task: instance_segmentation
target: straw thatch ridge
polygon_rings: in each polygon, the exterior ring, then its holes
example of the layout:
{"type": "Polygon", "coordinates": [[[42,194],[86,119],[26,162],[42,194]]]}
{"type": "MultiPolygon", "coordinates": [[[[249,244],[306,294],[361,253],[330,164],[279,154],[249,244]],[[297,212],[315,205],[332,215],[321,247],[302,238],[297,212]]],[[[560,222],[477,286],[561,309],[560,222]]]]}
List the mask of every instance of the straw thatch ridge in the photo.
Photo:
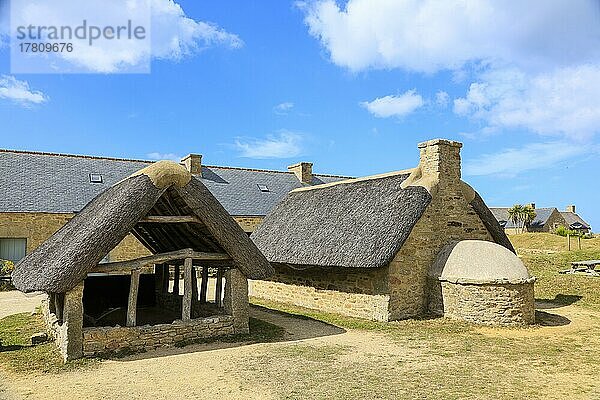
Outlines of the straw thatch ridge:
{"type": "Polygon", "coordinates": [[[409,187],[401,190],[401,183],[409,176],[407,172],[393,175],[308,190],[291,192],[265,219],[251,237],[270,262],[291,265],[295,268],[307,268],[311,266],[365,268],[374,268],[387,265],[400,249],[431,200],[431,195],[422,187],[409,187]]]}
{"type": "Polygon", "coordinates": [[[16,288],[25,292],[37,291],[56,292],[64,292],[74,287],[85,278],[89,270],[96,266],[132,229],[135,225],[152,207],[164,191],[154,186],[149,177],[145,175],[139,175],[122,181],[102,193],[93,200],[78,214],[35,250],[20,261],[12,274],[12,281],[16,288]]]}
{"type": "Polygon", "coordinates": [[[162,161],[146,168],[116,184],[99,195],[84,207],[78,214],[35,250],[18,263],[12,275],[14,285],[23,292],[40,291],[60,293],[72,289],[86,277],[87,273],[97,266],[99,262],[131,232],[154,254],[189,248],[201,252],[227,252],[241,272],[251,278],[264,278],[273,272],[271,266],[249,238],[201,182],[192,178],[185,168],[175,163],[162,161]],[[193,213],[201,220],[196,223],[169,224],[151,223],[139,223],[146,215],[189,215],[193,213]]]}
{"type": "Polygon", "coordinates": [[[506,248],[516,254],[516,252],[512,244],[506,234],[504,229],[501,226],[493,214],[479,194],[475,191],[475,196],[470,204],[483,222],[488,231],[496,243],[506,248]]]}

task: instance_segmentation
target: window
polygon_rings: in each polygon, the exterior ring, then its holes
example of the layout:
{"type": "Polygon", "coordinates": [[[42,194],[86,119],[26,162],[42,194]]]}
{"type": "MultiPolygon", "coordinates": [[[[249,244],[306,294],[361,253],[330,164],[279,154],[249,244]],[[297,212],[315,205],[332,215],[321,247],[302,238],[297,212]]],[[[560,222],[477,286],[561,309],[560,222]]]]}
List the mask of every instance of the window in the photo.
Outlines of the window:
{"type": "Polygon", "coordinates": [[[94,173],[90,173],[89,176],[90,182],[93,183],[103,183],[103,178],[101,174],[94,173]]]}
{"type": "Polygon", "coordinates": [[[19,261],[25,256],[27,239],[23,238],[0,238],[0,260],[9,260],[15,262],[19,261]]]}
{"type": "Polygon", "coordinates": [[[270,191],[267,185],[261,184],[257,184],[257,186],[261,192],[270,192],[270,191]]]}

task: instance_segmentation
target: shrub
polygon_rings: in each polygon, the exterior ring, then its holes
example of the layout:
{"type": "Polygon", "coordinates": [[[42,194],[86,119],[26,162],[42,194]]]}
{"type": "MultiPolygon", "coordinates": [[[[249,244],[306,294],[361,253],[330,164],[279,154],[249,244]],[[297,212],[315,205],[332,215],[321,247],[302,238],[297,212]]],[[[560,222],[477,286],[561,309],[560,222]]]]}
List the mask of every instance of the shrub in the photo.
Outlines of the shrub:
{"type": "Polygon", "coordinates": [[[574,236],[582,236],[582,234],[581,233],[577,231],[571,230],[563,226],[559,226],[554,232],[556,234],[560,236],[566,237],[567,235],[574,236]]]}
{"type": "Polygon", "coordinates": [[[14,269],[14,264],[12,261],[8,260],[0,260],[0,275],[7,275],[11,274],[14,269]]]}

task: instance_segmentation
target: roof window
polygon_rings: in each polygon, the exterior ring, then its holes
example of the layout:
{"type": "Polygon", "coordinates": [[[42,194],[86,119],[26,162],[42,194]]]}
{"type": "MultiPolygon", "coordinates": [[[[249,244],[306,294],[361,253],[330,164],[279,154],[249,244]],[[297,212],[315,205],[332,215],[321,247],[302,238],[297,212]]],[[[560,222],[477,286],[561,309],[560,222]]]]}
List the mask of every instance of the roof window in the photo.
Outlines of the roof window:
{"type": "Polygon", "coordinates": [[[270,192],[270,191],[267,185],[261,184],[257,184],[257,186],[261,192],[270,192]]]}
{"type": "Polygon", "coordinates": [[[94,173],[90,173],[89,176],[90,183],[103,183],[103,178],[101,174],[94,173]]]}

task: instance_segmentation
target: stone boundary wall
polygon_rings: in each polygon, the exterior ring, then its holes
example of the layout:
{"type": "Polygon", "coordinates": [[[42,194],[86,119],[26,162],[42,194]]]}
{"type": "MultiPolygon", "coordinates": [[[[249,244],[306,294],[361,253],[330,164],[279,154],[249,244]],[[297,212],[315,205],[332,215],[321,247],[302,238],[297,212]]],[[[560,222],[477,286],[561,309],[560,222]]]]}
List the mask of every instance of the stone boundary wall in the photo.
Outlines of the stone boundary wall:
{"type": "Polygon", "coordinates": [[[494,325],[526,325],[535,323],[534,283],[508,284],[468,284],[454,283],[443,281],[441,285],[442,304],[444,316],[479,324],[494,325]]]}
{"type": "Polygon", "coordinates": [[[163,347],[167,347],[203,339],[234,334],[234,317],[227,315],[221,315],[198,319],[185,322],[178,320],[170,324],[149,325],[132,327],[91,327],[83,329],[83,354],[87,357],[123,352],[134,352],[154,350],[163,347]]]}
{"type": "Polygon", "coordinates": [[[384,294],[373,295],[360,293],[351,293],[334,290],[317,289],[310,286],[303,286],[278,282],[255,280],[250,280],[249,291],[250,296],[273,301],[290,304],[320,311],[338,314],[351,317],[362,318],[377,321],[388,321],[388,310],[389,296],[384,294]]]}

